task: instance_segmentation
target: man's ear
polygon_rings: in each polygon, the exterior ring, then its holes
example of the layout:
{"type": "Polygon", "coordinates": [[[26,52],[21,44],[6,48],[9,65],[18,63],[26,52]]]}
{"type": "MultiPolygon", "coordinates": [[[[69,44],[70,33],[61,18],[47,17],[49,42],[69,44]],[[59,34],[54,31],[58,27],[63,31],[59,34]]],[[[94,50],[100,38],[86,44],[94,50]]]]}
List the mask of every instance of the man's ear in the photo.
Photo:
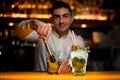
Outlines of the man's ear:
{"type": "Polygon", "coordinates": [[[74,14],[72,14],[71,17],[71,25],[74,19],[74,14]]]}
{"type": "Polygon", "coordinates": [[[53,22],[53,17],[51,17],[53,16],[49,17],[49,22],[51,25],[51,27],[54,27],[53,22]]]}

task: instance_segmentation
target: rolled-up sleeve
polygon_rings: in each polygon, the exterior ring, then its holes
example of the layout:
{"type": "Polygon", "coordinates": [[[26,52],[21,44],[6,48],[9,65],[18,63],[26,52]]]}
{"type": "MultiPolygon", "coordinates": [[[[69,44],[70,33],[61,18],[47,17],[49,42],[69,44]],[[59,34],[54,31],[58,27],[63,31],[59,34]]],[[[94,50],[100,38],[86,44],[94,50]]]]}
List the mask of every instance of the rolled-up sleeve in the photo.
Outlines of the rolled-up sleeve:
{"type": "Polygon", "coordinates": [[[31,29],[29,25],[29,21],[31,20],[23,20],[25,21],[21,21],[18,25],[17,27],[16,25],[16,29],[15,27],[14,32],[15,36],[22,40],[26,40],[32,42],[36,42],[39,38],[36,31],[31,29]]]}

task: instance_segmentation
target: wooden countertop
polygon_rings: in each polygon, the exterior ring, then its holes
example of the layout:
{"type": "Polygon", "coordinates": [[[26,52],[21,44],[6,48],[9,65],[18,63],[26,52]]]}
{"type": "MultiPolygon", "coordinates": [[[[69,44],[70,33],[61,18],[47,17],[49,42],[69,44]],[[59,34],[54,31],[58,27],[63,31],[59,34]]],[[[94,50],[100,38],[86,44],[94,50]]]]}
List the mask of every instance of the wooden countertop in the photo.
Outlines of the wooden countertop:
{"type": "Polygon", "coordinates": [[[66,74],[51,75],[46,72],[0,72],[0,80],[120,80],[120,71],[108,71],[104,72],[106,71],[101,72],[97,72],[89,71],[85,74],[87,75],[81,76],[73,76],[72,73],[66,74]]]}

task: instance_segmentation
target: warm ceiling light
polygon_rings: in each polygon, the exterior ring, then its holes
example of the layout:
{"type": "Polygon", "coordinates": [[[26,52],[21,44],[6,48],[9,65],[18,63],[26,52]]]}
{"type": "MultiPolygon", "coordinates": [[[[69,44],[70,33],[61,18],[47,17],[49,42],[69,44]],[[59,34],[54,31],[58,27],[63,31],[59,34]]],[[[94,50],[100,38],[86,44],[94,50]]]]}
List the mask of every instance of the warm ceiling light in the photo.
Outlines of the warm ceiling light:
{"type": "Polygon", "coordinates": [[[86,28],[88,26],[85,24],[81,24],[82,29],[83,28],[86,28]]]}
{"type": "Polygon", "coordinates": [[[16,5],[12,4],[11,7],[14,8],[15,6],[16,5]]]}
{"type": "Polygon", "coordinates": [[[7,25],[12,26],[15,24],[11,22],[7,25]]]}

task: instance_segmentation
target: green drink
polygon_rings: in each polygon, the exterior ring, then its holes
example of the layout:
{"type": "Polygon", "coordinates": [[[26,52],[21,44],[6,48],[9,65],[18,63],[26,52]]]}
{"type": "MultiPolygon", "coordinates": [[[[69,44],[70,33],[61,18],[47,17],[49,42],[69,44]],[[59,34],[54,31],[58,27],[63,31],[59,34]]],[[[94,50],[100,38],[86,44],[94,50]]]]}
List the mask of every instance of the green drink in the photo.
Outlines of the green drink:
{"type": "Polygon", "coordinates": [[[71,60],[72,72],[74,76],[78,76],[85,75],[86,71],[87,61],[88,56],[88,52],[84,50],[80,49],[79,50],[75,50],[71,52],[71,60]]]}

